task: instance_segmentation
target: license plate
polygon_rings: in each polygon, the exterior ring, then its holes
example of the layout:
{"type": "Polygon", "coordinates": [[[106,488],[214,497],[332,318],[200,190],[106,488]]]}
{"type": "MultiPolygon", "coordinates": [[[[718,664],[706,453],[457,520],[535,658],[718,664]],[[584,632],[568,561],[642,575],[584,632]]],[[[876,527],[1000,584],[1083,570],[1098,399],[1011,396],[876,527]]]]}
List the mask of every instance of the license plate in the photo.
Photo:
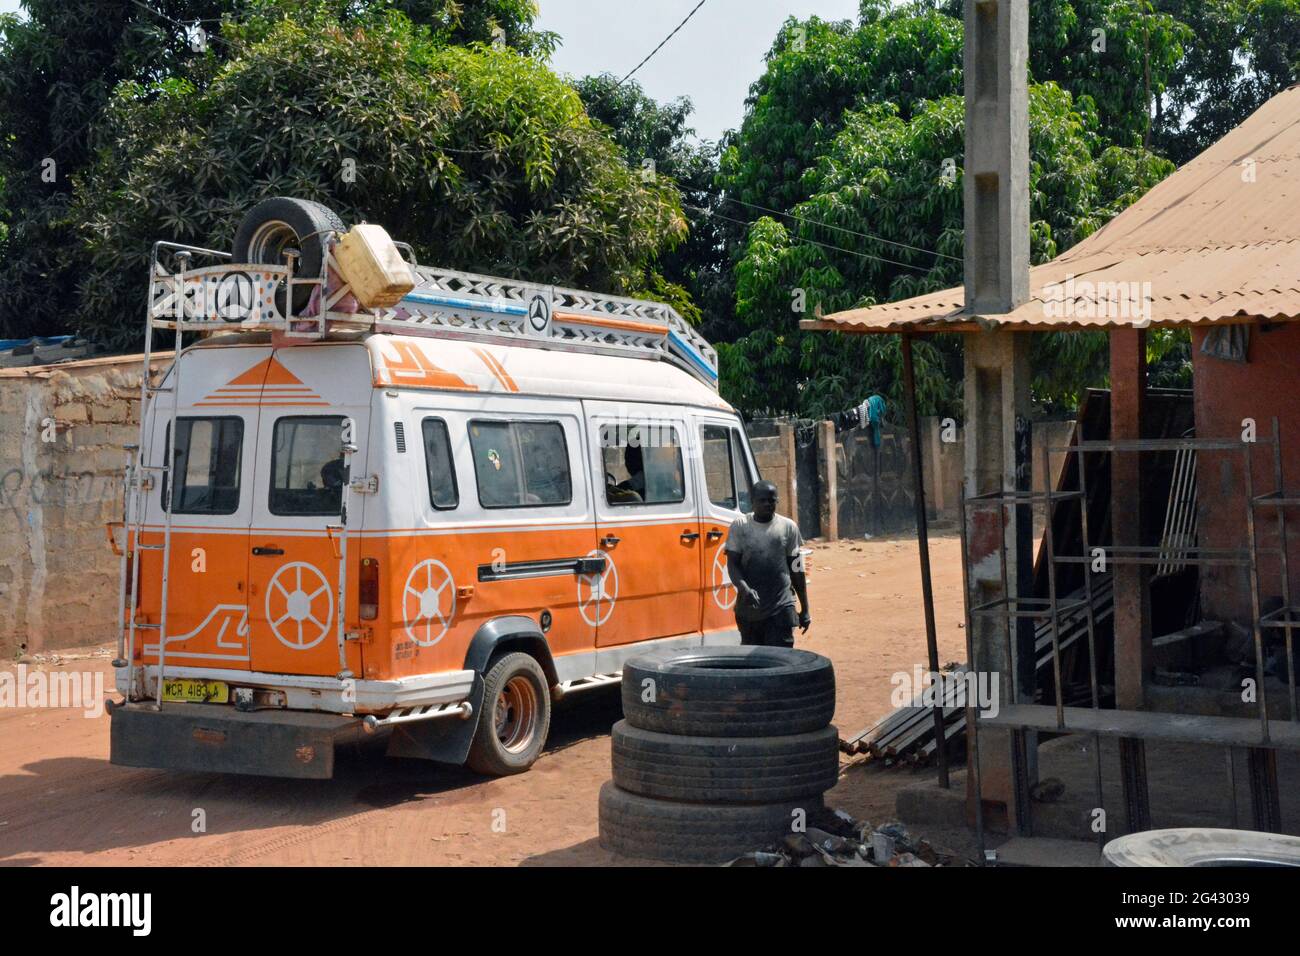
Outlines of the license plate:
{"type": "Polygon", "coordinates": [[[190,679],[169,679],[164,682],[163,693],[163,700],[183,702],[216,703],[227,703],[229,699],[229,687],[225,682],[190,679]]]}

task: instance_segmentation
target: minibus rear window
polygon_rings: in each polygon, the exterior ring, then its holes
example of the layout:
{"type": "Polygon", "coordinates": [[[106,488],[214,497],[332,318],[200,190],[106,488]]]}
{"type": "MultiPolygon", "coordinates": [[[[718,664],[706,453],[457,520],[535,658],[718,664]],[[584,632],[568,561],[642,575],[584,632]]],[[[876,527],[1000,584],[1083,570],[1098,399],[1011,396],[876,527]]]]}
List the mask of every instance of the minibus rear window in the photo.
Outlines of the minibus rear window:
{"type": "Polygon", "coordinates": [[[555,421],[506,421],[472,420],[468,427],[480,504],[485,508],[528,507],[566,505],[572,501],[571,475],[563,426],[555,421]]]}
{"type": "Polygon", "coordinates": [[[341,447],[343,417],[314,417],[283,417],[276,422],[273,433],[269,508],[272,514],[289,516],[340,515],[343,489],[348,477],[341,447]]]}
{"type": "Polygon", "coordinates": [[[445,421],[439,418],[430,417],[422,420],[422,433],[425,450],[427,479],[431,507],[440,510],[450,510],[458,507],[458,493],[448,429],[445,421]]]}
{"type": "MultiPolygon", "coordinates": [[[[180,418],[176,420],[177,438],[172,465],[176,480],[169,495],[167,473],[163,475],[162,496],[173,514],[201,514],[224,515],[233,514],[238,508],[239,500],[243,420],[237,417],[223,418],[180,418]]],[[[170,448],[170,423],[165,444],[170,448]]]]}

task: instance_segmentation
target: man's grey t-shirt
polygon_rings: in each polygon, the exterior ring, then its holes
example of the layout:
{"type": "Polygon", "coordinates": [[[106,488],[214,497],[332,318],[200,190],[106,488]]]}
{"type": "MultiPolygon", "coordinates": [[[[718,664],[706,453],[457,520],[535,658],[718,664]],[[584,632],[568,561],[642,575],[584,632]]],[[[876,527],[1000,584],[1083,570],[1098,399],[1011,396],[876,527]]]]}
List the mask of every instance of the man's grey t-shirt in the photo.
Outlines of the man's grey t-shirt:
{"type": "Polygon", "coordinates": [[[746,582],[757,591],[761,603],[756,606],[743,595],[739,595],[735,607],[736,619],[746,621],[766,620],[786,607],[794,607],[796,603],[790,576],[791,561],[799,558],[802,540],[798,527],[790,518],[777,514],[767,523],[758,522],[751,512],[733,520],[724,547],[727,552],[738,558],[746,582]]]}

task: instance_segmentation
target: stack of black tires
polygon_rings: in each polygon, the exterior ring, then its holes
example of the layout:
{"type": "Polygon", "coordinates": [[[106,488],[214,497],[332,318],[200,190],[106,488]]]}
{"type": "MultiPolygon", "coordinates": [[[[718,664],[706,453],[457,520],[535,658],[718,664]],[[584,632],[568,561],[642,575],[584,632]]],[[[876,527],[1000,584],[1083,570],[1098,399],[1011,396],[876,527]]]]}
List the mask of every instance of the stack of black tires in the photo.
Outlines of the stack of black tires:
{"type": "Polygon", "coordinates": [[[835,704],[834,672],[830,660],[808,651],[763,647],[708,647],[655,651],[631,660],[624,666],[622,685],[623,718],[612,730],[613,779],[601,788],[599,808],[600,845],[623,855],[675,862],[718,863],[779,841],[823,809],[823,794],[838,780],[838,731],[830,724],[835,704]]]}

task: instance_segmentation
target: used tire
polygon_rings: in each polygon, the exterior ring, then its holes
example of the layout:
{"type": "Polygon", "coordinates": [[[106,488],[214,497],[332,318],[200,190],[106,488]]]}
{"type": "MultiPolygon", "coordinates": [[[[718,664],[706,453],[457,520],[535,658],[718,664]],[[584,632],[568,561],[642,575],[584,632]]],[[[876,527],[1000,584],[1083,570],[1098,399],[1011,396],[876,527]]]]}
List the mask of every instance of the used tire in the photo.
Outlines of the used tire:
{"type": "Polygon", "coordinates": [[[762,804],[820,795],[837,783],[839,764],[838,731],[833,725],[803,734],[756,738],[692,737],[666,734],[632,727],[623,719],[612,728],[613,783],[624,791],[652,798],[689,802],[762,804]]]}
{"type": "Polygon", "coordinates": [[[630,659],[623,668],[622,697],[624,716],[632,727],[669,734],[710,737],[771,737],[805,733],[827,727],[833,715],[835,699],[834,671],[830,660],[811,652],[793,649],[750,646],[709,646],[693,649],[663,649],[630,659]]]}
{"type": "Polygon", "coordinates": [[[791,832],[795,819],[811,817],[823,807],[821,796],[767,804],[727,806],[662,801],[627,792],[606,781],[601,788],[599,798],[599,843],[603,848],[627,856],[681,863],[720,863],[775,843],[791,832]]]}
{"type": "Polygon", "coordinates": [[[499,776],[521,773],[529,769],[539,756],[546,742],[551,714],[548,680],[537,660],[527,653],[513,652],[504,655],[491,666],[484,678],[483,709],[466,762],[467,767],[481,774],[499,776]]]}
{"type": "MultiPolygon", "coordinates": [[[[320,277],[325,259],[327,238],[330,233],[346,229],[343,222],[331,209],[317,202],[289,197],[272,197],[259,202],[242,219],[235,235],[232,252],[232,262],[283,266],[285,250],[296,250],[299,254],[295,277],[320,277]]],[[[296,313],[306,306],[312,291],[310,286],[299,286],[294,289],[293,308],[296,313]]],[[[277,306],[285,314],[285,297],[282,289],[277,298],[277,306]]]]}

